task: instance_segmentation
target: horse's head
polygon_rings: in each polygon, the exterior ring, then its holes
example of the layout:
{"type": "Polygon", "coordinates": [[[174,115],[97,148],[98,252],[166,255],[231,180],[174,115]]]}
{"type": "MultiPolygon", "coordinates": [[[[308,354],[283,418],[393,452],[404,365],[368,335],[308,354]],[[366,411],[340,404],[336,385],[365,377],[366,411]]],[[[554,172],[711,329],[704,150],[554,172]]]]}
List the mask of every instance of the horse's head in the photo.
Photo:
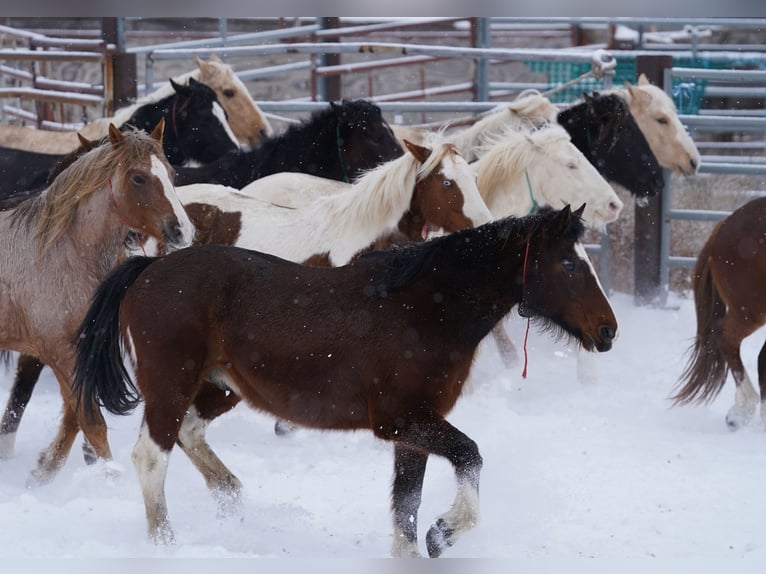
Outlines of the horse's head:
{"type": "Polygon", "coordinates": [[[457,152],[454,145],[445,142],[437,143],[433,149],[404,140],[405,146],[421,165],[418,171],[415,190],[410,207],[410,212],[419,214],[424,224],[451,232],[483,224],[491,220],[492,216],[480,194],[476,182],[476,177],[468,163],[457,152]]]}
{"type": "Polygon", "coordinates": [[[207,61],[194,57],[200,72],[200,81],[210,87],[215,92],[219,102],[227,113],[231,128],[236,137],[244,149],[251,149],[259,147],[265,138],[274,136],[274,130],[263,113],[253,100],[252,96],[243,82],[234,72],[230,66],[222,62],[214,53],[207,61]]]}
{"type": "Polygon", "coordinates": [[[389,125],[383,117],[379,107],[365,100],[345,100],[340,104],[330,102],[330,106],[335,118],[336,155],[341,158],[343,169],[349,182],[354,179],[363,172],[383,163],[401,156],[403,151],[389,125]]]}
{"type": "Polygon", "coordinates": [[[610,185],[572,142],[568,133],[561,126],[553,125],[531,133],[526,136],[530,148],[526,168],[528,191],[538,204],[558,208],[567,204],[587,204],[583,217],[588,226],[597,229],[603,229],[605,225],[617,219],[623,207],[623,203],[610,185]]]}
{"type": "Polygon", "coordinates": [[[165,157],[161,144],[165,120],[161,120],[149,136],[139,131],[124,134],[111,123],[109,127],[109,138],[111,147],[120,158],[117,169],[110,183],[111,203],[124,224],[144,236],[161,240],[175,248],[187,247],[194,237],[194,227],[177,196],[173,185],[174,171],[165,157]]]}
{"type": "Polygon", "coordinates": [[[584,121],[588,136],[586,146],[583,150],[604,177],[623,186],[639,199],[654,196],[662,191],[665,183],[662,170],[646,138],[633,117],[625,101],[615,94],[600,94],[596,92],[591,96],[584,94],[584,106],[586,111],[584,121]]]}
{"type": "Polygon", "coordinates": [[[167,154],[176,165],[180,164],[173,157],[178,156],[204,163],[211,162],[229,152],[239,149],[239,143],[228,122],[225,111],[217,99],[214,91],[206,85],[190,77],[187,86],[169,80],[176,93],[167,101],[170,108],[169,125],[165,135],[165,147],[176,151],[173,155],[167,154]]]}
{"type": "Polygon", "coordinates": [[[676,108],[671,98],[660,88],[652,85],[642,73],[636,86],[625,82],[625,97],[631,112],[644,134],[660,165],[681,174],[688,175],[696,173],[700,163],[700,154],[694,142],[679,119],[676,108]]]}
{"type": "Polygon", "coordinates": [[[532,216],[538,221],[532,228],[525,247],[525,262],[522,279],[523,297],[518,309],[520,314],[537,318],[556,326],[579,341],[586,350],[609,351],[617,333],[617,322],[612,309],[589,258],[580,240],[583,230],[581,219],[586,205],[573,212],[568,205],[558,212],[547,208],[532,216]]]}

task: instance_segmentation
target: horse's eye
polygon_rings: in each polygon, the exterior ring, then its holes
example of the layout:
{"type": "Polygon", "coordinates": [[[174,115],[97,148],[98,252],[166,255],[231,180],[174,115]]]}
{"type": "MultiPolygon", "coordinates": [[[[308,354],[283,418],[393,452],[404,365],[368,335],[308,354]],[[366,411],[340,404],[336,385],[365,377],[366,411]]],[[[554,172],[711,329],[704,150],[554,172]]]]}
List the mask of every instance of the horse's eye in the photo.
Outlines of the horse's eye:
{"type": "Polygon", "coordinates": [[[659,123],[662,125],[666,125],[669,123],[667,118],[665,117],[661,117],[657,119],[658,123],[659,123]]]}
{"type": "Polygon", "coordinates": [[[566,168],[572,170],[577,169],[577,165],[575,164],[576,163],[571,161],[567,163],[566,168]]]}
{"type": "Polygon", "coordinates": [[[572,260],[568,259],[564,259],[560,262],[562,266],[566,271],[571,272],[575,270],[575,262],[572,260]]]}
{"type": "Polygon", "coordinates": [[[223,95],[228,98],[233,98],[235,94],[234,90],[230,89],[227,89],[223,90],[223,95]]]}
{"type": "Polygon", "coordinates": [[[451,180],[447,179],[443,181],[443,186],[448,188],[452,186],[453,184],[453,182],[451,180]]]}
{"type": "Polygon", "coordinates": [[[140,175],[134,175],[132,178],[133,183],[136,185],[143,185],[146,181],[144,177],[140,175]]]}

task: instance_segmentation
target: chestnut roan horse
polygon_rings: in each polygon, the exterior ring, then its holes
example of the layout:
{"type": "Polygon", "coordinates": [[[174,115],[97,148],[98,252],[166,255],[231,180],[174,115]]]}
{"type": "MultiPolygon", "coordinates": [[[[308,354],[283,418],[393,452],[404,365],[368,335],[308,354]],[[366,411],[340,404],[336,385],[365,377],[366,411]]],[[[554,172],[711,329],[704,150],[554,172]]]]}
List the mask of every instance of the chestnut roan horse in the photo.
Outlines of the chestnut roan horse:
{"type": "MultiPolygon", "coordinates": [[[[113,124],[110,128],[110,142],[83,155],[58,176],[48,189],[13,210],[0,213],[0,349],[16,351],[38,357],[52,368],[58,381],[64,402],[59,431],[48,449],[42,453],[31,479],[40,482],[50,480],[64,462],[78,431],[82,429],[98,457],[105,459],[111,458],[104,421],[101,415],[84,420],[76,411],[70,388],[74,364],[74,334],[86,312],[93,292],[108,272],[125,257],[124,239],[132,228],[181,248],[191,242],[194,230],[172,186],[172,170],[164,155],[161,142],[164,123],[162,119],[151,135],[137,130],[122,134],[113,124]]],[[[12,452],[15,432],[1,435],[0,456],[12,452]]]]}
{"type": "Polygon", "coordinates": [[[435,520],[426,537],[428,553],[437,557],[478,521],[481,457],[476,443],[445,420],[461,393],[481,341],[514,305],[525,315],[577,339],[588,350],[609,351],[618,326],[581,243],[580,210],[572,214],[568,206],[558,212],[548,209],[521,219],[507,218],[403,248],[372,252],[341,268],[306,267],[269,255],[230,246],[205,245],[178,251],[162,258],[132,257],[114,271],[99,289],[79,331],[75,391],[86,412],[96,413],[97,401],[112,413],[127,414],[144,398],[144,420],[132,455],[144,496],[149,533],[154,542],[169,543],[175,539],[167,514],[164,490],[169,451],[178,444],[204,476],[209,488],[225,506],[239,499],[241,483],[216,456],[204,438],[208,421],[226,409],[227,394],[237,394],[253,407],[308,427],[339,430],[370,429],[379,438],[394,442],[393,554],[417,556],[417,516],[428,455],[444,456],[454,466],[459,488],[452,508],[435,520]],[[122,348],[129,350],[136,378],[135,388],[123,363],[122,348]]]}
{"type": "Polygon", "coordinates": [[[759,402],[762,423],[766,429],[766,342],[762,347],[758,357],[758,375],[760,390],[760,399],[745,369],[740,352],[741,342],[766,323],[766,251],[763,244],[766,237],[766,198],[759,198],[749,202],[718,223],[698,256],[693,276],[693,285],[697,323],[697,331],[687,366],[681,378],[683,384],[672,398],[676,404],[711,401],[719,394],[730,370],[736,385],[735,403],[727,412],[726,423],[733,431],[745,425],[754,417],[759,402]]]}

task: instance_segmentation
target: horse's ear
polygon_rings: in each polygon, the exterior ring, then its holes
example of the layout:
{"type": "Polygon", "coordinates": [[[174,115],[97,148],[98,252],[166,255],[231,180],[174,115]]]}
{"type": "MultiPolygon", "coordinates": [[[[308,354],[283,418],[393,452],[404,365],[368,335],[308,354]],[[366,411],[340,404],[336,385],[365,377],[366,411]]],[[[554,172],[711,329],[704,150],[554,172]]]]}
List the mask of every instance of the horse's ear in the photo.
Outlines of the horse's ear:
{"type": "Polygon", "coordinates": [[[629,97],[629,101],[635,101],[639,105],[648,105],[651,101],[651,95],[650,95],[639,88],[633,85],[626,81],[625,84],[629,97]]]}
{"type": "Polygon", "coordinates": [[[80,132],[77,132],[77,136],[80,143],[85,152],[92,150],[96,145],[97,141],[92,141],[83,136],[80,132]]]}
{"type": "Polygon", "coordinates": [[[417,159],[419,163],[423,164],[427,160],[431,153],[431,149],[421,146],[406,139],[403,139],[403,142],[412,155],[417,159]]]}
{"type": "Polygon", "coordinates": [[[586,203],[584,203],[572,214],[575,216],[581,219],[582,219],[583,215],[586,205],[586,203]]]}
{"type": "Polygon", "coordinates": [[[649,85],[651,84],[647,77],[645,73],[641,73],[638,79],[637,85],[649,85]]]}
{"type": "Polygon", "coordinates": [[[221,63],[222,62],[216,53],[211,53],[209,57],[209,61],[221,63]]]}
{"type": "Polygon", "coordinates": [[[170,77],[169,81],[175,92],[179,92],[182,91],[183,87],[182,85],[177,83],[171,78],[170,77]]]}
{"type": "Polygon", "coordinates": [[[120,130],[112,123],[110,122],[108,132],[109,138],[112,145],[115,145],[123,141],[124,136],[120,130]]]}
{"type": "Polygon", "coordinates": [[[194,77],[189,77],[188,81],[188,85],[191,86],[192,86],[202,83],[192,78],[194,77]]]}
{"type": "Polygon", "coordinates": [[[165,124],[165,120],[164,116],[160,118],[158,123],[150,134],[152,138],[153,138],[161,143],[163,138],[165,124]]]}
{"type": "Polygon", "coordinates": [[[199,57],[200,56],[195,55],[195,62],[198,67],[201,71],[204,71],[204,68],[207,66],[207,62],[206,62],[199,57]]]}
{"type": "Polygon", "coordinates": [[[553,226],[557,233],[561,234],[565,232],[571,225],[572,215],[570,204],[566,204],[555,216],[553,226]]]}
{"type": "Polygon", "coordinates": [[[592,104],[594,98],[587,93],[588,92],[583,92],[583,98],[586,103],[591,104],[592,104]]]}

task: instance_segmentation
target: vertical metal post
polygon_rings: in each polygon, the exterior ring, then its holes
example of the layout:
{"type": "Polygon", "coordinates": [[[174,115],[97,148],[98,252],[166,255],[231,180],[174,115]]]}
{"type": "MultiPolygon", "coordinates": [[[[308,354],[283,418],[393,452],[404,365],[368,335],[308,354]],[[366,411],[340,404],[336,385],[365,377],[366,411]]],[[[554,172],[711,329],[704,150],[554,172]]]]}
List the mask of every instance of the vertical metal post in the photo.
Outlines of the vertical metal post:
{"type": "MultiPolygon", "coordinates": [[[[634,265],[634,302],[639,305],[661,304],[661,248],[663,220],[663,202],[667,201],[665,190],[661,194],[649,199],[646,205],[642,206],[637,205],[635,210],[634,265]]],[[[672,67],[672,56],[638,56],[636,61],[637,75],[644,73],[651,83],[663,88],[664,80],[664,69],[672,67]]],[[[666,173],[666,187],[671,175],[666,173]]]]}
{"type": "MultiPolygon", "coordinates": [[[[485,57],[479,57],[475,59],[475,72],[473,92],[474,92],[474,101],[484,102],[489,100],[489,60],[485,57]]],[[[485,17],[473,17],[471,21],[472,47],[476,48],[487,49],[491,47],[491,40],[490,19],[485,17]]]]}
{"type": "MultiPolygon", "coordinates": [[[[321,101],[337,101],[342,98],[341,81],[341,77],[339,76],[322,76],[317,79],[318,96],[321,101]]],[[[337,65],[341,62],[340,54],[318,54],[318,67],[337,65]]],[[[321,29],[340,28],[340,17],[319,17],[318,22],[321,29]]],[[[323,37],[322,41],[333,42],[339,42],[339,37],[327,36],[329,37],[323,37]]]]}

